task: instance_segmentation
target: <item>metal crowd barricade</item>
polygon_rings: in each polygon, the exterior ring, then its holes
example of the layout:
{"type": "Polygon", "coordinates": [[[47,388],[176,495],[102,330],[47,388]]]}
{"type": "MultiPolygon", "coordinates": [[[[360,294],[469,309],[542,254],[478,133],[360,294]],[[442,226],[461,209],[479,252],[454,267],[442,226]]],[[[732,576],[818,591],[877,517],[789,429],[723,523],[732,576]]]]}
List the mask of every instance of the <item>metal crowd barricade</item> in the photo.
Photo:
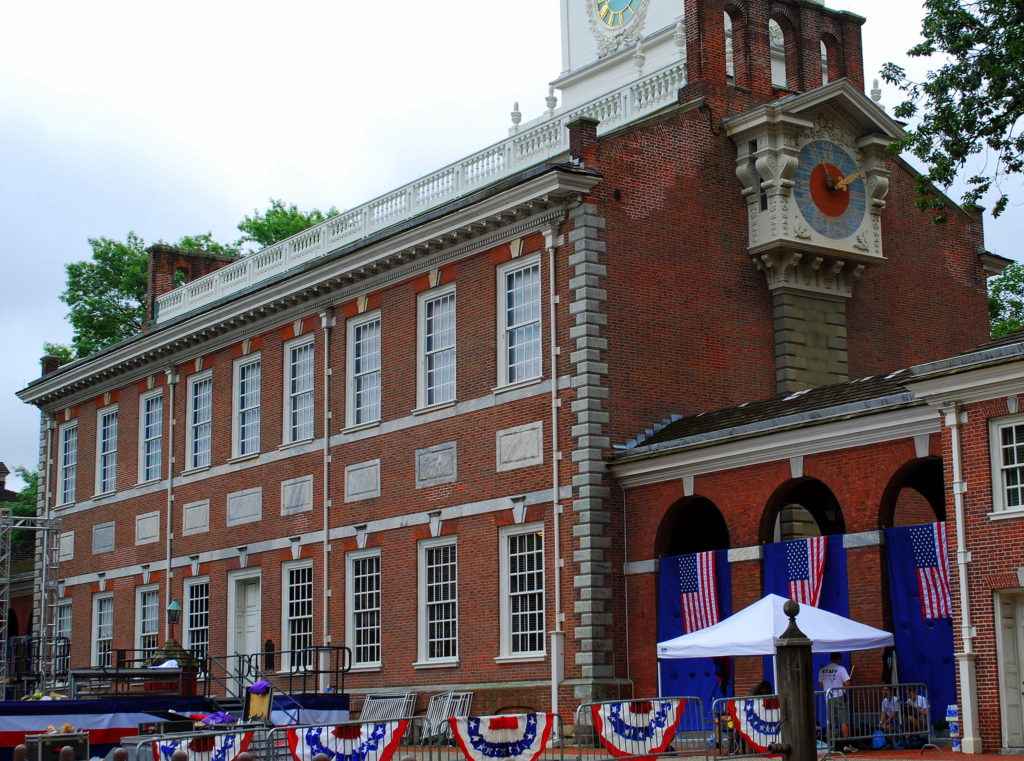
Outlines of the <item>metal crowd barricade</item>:
{"type": "Polygon", "coordinates": [[[420,739],[430,735],[430,723],[423,716],[411,718],[364,722],[358,721],[326,725],[298,725],[268,728],[263,742],[250,749],[256,761],[310,761],[320,751],[318,745],[325,748],[329,757],[334,758],[336,754],[332,744],[338,738],[357,738],[362,733],[365,739],[359,744],[362,761],[378,761],[394,747],[390,756],[394,761],[410,755],[421,761],[432,757],[431,744],[424,745],[420,739]],[[406,722],[404,729],[395,746],[394,728],[400,722],[406,722]]]}
{"type": "Polygon", "coordinates": [[[576,711],[574,732],[577,745],[577,756],[579,760],[615,757],[624,759],[645,757],[658,754],[707,758],[709,743],[713,730],[712,724],[705,715],[702,700],[697,697],[660,697],[598,702],[581,704],[576,711]]]}
{"type": "MultiPolygon", "coordinates": [[[[436,728],[431,727],[431,740],[423,750],[427,752],[430,761],[467,761],[459,741],[453,742],[446,740],[443,732],[439,732],[436,728]]],[[[563,738],[564,732],[562,720],[558,715],[550,715],[553,722],[548,740],[536,761],[564,761],[565,753],[563,738]]],[[[477,758],[487,758],[487,753],[482,749],[477,751],[477,758]]],[[[422,757],[413,752],[418,761],[422,761],[422,757]]],[[[523,714],[509,714],[508,717],[521,716],[523,714]]],[[[397,760],[402,758],[401,754],[393,757],[397,760]]],[[[503,718],[499,716],[481,718],[503,718]]]]}
{"type": "Polygon", "coordinates": [[[816,706],[819,723],[824,722],[824,738],[828,748],[825,758],[836,756],[861,749],[877,749],[936,748],[929,701],[926,686],[920,683],[904,683],[892,685],[873,685],[853,686],[816,693],[816,706]]]}
{"type": "Polygon", "coordinates": [[[714,720],[713,734],[709,741],[710,754],[717,756],[754,757],[772,755],[769,746],[781,742],[781,706],[778,695],[757,695],[717,699],[712,705],[712,716],[714,720]]]}

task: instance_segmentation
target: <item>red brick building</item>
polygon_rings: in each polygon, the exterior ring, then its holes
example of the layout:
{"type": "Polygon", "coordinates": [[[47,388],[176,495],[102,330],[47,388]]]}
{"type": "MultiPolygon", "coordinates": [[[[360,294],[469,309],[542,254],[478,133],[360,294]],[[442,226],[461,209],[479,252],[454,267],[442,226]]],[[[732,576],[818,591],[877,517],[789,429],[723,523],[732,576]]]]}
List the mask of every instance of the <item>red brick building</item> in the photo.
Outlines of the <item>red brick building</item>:
{"type": "MultiPolygon", "coordinates": [[[[859,17],[806,0],[574,0],[563,4],[563,105],[516,129],[509,139],[261,252],[232,263],[162,246],[151,250],[149,325],[141,335],[49,373],[19,393],[42,411],[43,513],[62,519],[58,630],[72,635],[72,665],[101,661],[116,647],[147,651],[170,635],[162,612],[173,598],[186,609],[179,633],[186,645],[218,654],[345,644],[353,651],[352,692],[470,688],[478,712],[551,705],[566,713],[581,700],[656,690],[651,575],[659,558],[712,541],[702,526],[693,544],[679,543],[677,525],[698,495],[727,523],[737,606],[758,596],[758,546],[772,540],[781,509],[816,495],[807,479],[828,485],[843,514],[820,531],[851,536],[851,609],[869,624],[885,623],[877,606],[880,542],[861,537],[887,525],[934,518],[942,490],[942,432],[935,414],[919,403],[893,401],[867,421],[847,411],[823,432],[790,424],[744,448],[742,433],[680,459],[642,431],[674,415],[683,427],[701,413],[826,387],[858,389],[847,381],[964,352],[987,338],[986,277],[997,264],[984,254],[980,215],[953,207],[941,229],[914,207],[914,172],[885,149],[901,128],[864,94],[859,17]]],[[[715,433],[700,421],[692,435],[715,433]]]]}

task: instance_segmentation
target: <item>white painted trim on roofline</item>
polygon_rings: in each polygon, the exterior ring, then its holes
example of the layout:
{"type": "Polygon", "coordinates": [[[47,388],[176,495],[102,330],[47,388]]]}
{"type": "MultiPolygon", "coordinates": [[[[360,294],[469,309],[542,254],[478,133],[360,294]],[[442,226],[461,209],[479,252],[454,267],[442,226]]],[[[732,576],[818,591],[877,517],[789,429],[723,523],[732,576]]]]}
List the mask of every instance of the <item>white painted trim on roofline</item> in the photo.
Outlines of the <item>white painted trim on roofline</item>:
{"type": "Polygon", "coordinates": [[[810,425],[777,433],[732,440],[718,444],[659,455],[655,454],[640,460],[611,465],[610,471],[624,489],[685,477],[729,470],[802,456],[892,441],[940,432],[940,419],[933,408],[918,406],[817,425],[810,425]]]}
{"type": "Polygon", "coordinates": [[[946,375],[918,380],[911,377],[901,379],[901,383],[916,396],[934,407],[947,407],[956,402],[969,403],[1018,395],[1024,392],[1024,361],[1019,360],[1011,362],[979,368],[974,370],[967,368],[946,375]]]}

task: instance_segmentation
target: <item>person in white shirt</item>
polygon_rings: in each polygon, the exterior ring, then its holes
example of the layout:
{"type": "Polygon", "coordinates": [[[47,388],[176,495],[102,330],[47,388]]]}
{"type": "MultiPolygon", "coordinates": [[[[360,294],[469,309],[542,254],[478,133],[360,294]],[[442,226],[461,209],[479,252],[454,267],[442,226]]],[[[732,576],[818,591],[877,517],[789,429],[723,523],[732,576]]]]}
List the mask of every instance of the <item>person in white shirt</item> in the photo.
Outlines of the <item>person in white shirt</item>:
{"type": "MultiPolygon", "coordinates": [[[[850,685],[851,675],[841,663],[841,653],[833,652],[830,656],[830,663],[822,667],[819,671],[819,683],[826,696],[828,711],[828,720],[831,726],[840,728],[839,737],[844,738],[849,737],[849,708],[846,698],[845,687],[850,685]]],[[[855,750],[851,746],[847,746],[843,749],[848,752],[855,750]]]]}
{"type": "Polygon", "coordinates": [[[891,734],[898,730],[900,721],[900,703],[899,698],[891,694],[890,687],[884,686],[881,689],[881,707],[878,727],[886,734],[891,734]]]}
{"type": "Polygon", "coordinates": [[[916,686],[910,685],[907,687],[906,710],[906,721],[908,730],[922,732],[928,730],[928,712],[929,706],[926,697],[918,694],[916,686]]]}

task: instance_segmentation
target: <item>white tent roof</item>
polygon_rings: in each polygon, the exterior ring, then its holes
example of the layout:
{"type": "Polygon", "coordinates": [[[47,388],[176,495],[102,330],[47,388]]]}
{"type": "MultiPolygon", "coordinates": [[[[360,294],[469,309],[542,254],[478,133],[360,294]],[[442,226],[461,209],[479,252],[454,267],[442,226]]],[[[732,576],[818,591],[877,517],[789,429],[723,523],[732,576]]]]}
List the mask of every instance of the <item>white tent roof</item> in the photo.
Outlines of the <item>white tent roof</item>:
{"type": "MultiPolygon", "coordinates": [[[[770,594],[755,603],[712,626],[657,644],[658,658],[681,658],[756,655],[774,655],[776,642],[788,627],[789,619],[782,610],[786,599],[777,595],[770,594]]],[[[824,652],[858,650],[893,645],[892,634],[815,607],[801,605],[796,621],[801,631],[812,641],[812,652],[824,652]]]]}

